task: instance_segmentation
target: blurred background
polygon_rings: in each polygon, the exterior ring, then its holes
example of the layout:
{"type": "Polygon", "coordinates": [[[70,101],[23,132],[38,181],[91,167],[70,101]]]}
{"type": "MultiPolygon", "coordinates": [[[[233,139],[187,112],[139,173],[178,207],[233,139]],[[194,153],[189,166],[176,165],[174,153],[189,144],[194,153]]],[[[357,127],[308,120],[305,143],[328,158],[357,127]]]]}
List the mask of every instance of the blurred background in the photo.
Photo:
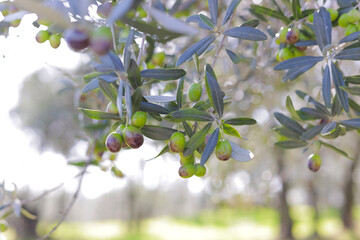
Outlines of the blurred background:
{"type": "MultiPolygon", "coordinates": [[[[257,120],[258,125],[238,127],[240,134],[249,140],[237,141],[239,145],[251,150],[255,156],[250,162],[221,162],[212,157],[208,163],[208,174],[202,178],[181,179],[178,175],[179,162],[175,155],[168,153],[154,160],[146,161],[156,156],[166,143],[157,142],[147,139],[139,151],[122,151],[115,161],[116,167],[124,173],[124,178],[115,177],[109,170],[111,156],[106,152],[102,158],[104,162],[103,167],[90,166],[86,172],[78,198],[63,223],[50,239],[79,240],[121,239],[172,240],[182,239],[195,240],[279,239],[360,239],[360,224],[359,189],[360,179],[358,161],[352,161],[330,151],[319,151],[324,163],[318,173],[310,172],[307,167],[307,159],[311,151],[292,150],[284,151],[273,146],[278,137],[272,129],[277,123],[271,114],[275,111],[285,112],[285,100],[288,95],[292,97],[296,109],[301,107],[301,103],[295,95],[295,88],[317,96],[321,81],[320,68],[308,72],[299,80],[288,83],[281,83],[281,73],[274,72],[272,68],[275,64],[275,43],[271,39],[263,43],[255,43],[230,39],[226,41],[226,48],[237,49],[249,59],[234,65],[223,50],[214,69],[226,94],[233,99],[225,117],[251,117],[257,120]]],[[[52,49],[48,43],[43,45],[36,43],[35,38],[38,29],[30,26],[37,16],[30,14],[24,17],[19,27],[10,29],[8,37],[0,36],[0,65],[2,88],[0,99],[1,139],[0,180],[4,180],[5,190],[17,192],[31,218],[11,216],[8,220],[10,228],[0,235],[0,240],[31,240],[48,233],[60,218],[71,200],[78,185],[77,175],[81,168],[67,164],[86,159],[87,141],[83,126],[84,116],[77,111],[83,85],[81,77],[90,71],[89,65],[91,58],[87,55],[69,50],[64,41],[58,49],[52,49]],[[45,196],[35,201],[26,201],[54,189],[45,196]]],[[[331,142],[358,160],[360,153],[360,136],[355,133],[331,142]]],[[[155,52],[166,52],[165,60],[173,64],[175,54],[181,52],[188,38],[182,37],[169,44],[160,44],[155,52]]],[[[275,21],[268,26],[263,25],[259,28],[269,34],[278,32],[281,24],[275,21]]],[[[171,84],[166,87],[158,85],[157,92],[174,94],[171,84]]],[[[246,1],[240,4],[239,12],[247,16],[249,12],[240,9],[252,1],[246,1]]],[[[205,1],[200,1],[192,8],[205,9],[205,1]]],[[[211,60],[213,54],[207,54],[202,61],[211,60]]],[[[339,39],[344,34],[339,31],[333,37],[339,39]]],[[[356,66],[348,66],[353,70],[356,66]]]]}

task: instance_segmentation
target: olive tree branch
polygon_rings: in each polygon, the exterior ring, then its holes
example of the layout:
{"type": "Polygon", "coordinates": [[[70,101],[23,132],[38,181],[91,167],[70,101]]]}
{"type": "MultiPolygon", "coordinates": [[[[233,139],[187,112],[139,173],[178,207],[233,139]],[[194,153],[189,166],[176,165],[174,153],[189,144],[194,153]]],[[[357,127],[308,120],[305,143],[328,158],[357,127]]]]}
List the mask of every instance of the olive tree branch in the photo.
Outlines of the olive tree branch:
{"type": "Polygon", "coordinates": [[[63,222],[70,211],[74,204],[77,199],[81,189],[83,179],[85,175],[87,169],[90,164],[91,160],[91,158],[90,157],[83,169],[78,175],[80,178],[79,177],[79,182],[76,190],[68,206],[62,216],[58,222],[52,229],[49,233],[37,239],[38,240],[42,240],[46,239],[51,236],[52,233],[57,230],[57,229],[62,223],[63,222]]]}
{"type": "MultiPolygon", "coordinates": [[[[211,65],[211,67],[215,67],[214,66],[219,55],[221,49],[222,49],[224,42],[224,41],[226,37],[227,36],[223,35],[216,53],[215,54],[213,61],[211,65]]],[[[223,32],[227,31],[229,28],[231,24],[231,22],[234,16],[236,11],[234,11],[234,12],[231,16],[224,31],[223,32]]]]}

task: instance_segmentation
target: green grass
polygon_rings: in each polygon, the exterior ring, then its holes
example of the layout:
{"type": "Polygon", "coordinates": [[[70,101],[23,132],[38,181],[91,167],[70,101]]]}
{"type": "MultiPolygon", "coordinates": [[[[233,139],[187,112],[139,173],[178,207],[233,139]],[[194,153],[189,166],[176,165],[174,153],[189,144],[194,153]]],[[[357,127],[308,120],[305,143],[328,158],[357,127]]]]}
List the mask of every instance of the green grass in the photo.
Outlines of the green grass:
{"type": "MultiPolygon", "coordinates": [[[[142,222],[142,232],[129,234],[126,227],[126,223],[118,220],[91,222],[66,222],[62,224],[52,237],[55,240],[164,240],[220,240],[224,239],[229,240],[245,240],[260,239],[264,240],[279,239],[280,227],[280,217],[276,209],[261,207],[231,208],[227,207],[222,207],[217,209],[203,211],[193,217],[181,218],[168,217],[149,219],[142,222]]],[[[360,232],[349,232],[344,230],[340,217],[340,212],[335,209],[328,209],[320,213],[318,221],[315,221],[315,212],[310,206],[295,206],[290,209],[290,214],[294,221],[293,232],[295,239],[311,239],[316,228],[320,239],[338,239],[347,240],[360,239],[355,235],[360,233],[360,232]]],[[[51,230],[55,223],[52,224],[43,222],[38,225],[37,232],[42,235],[51,230]]],[[[7,234],[7,240],[18,240],[10,230],[7,234]]],[[[354,217],[358,220],[360,216],[359,212],[360,208],[354,208],[354,217]]]]}

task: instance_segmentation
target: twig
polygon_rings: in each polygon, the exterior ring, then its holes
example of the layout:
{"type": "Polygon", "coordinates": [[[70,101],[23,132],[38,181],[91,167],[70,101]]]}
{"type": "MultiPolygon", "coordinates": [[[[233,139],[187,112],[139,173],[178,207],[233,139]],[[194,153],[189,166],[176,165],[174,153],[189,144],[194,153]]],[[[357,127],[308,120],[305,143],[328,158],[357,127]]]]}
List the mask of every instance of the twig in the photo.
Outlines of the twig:
{"type": "MultiPolygon", "coordinates": [[[[139,53],[137,61],[137,65],[140,65],[142,54],[144,50],[145,44],[146,35],[144,32],[142,36],[142,41],[140,46],[139,53]]],[[[150,20],[150,15],[149,11],[147,11],[147,15],[146,22],[148,23],[150,20]]],[[[148,9],[150,9],[152,4],[152,0],[148,0],[148,9]]]]}
{"type": "Polygon", "coordinates": [[[73,206],[78,197],[79,193],[81,189],[83,179],[85,175],[87,169],[90,164],[91,160],[91,158],[89,158],[89,160],[84,167],[83,171],[79,173],[79,182],[76,190],[68,206],[62,216],[58,222],[52,229],[50,232],[42,237],[41,237],[36,240],[43,240],[48,238],[53,232],[57,230],[57,229],[62,223],[63,222],[73,206]]]}
{"type": "MultiPolygon", "coordinates": [[[[222,49],[224,42],[224,41],[226,37],[224,34],[223,37],[220,42],[219,46],[215,55],[213,61],[211,65],[211,67],[214,67],[215,63],[217,59],[221,49],[222,49]]],[[[234,16],[236,11],[234,11],[234,12],[230,18],[227,25],[225,30],[224,31],[224,32],[228,30],[230,26],[232,20],[234,16]]]]}

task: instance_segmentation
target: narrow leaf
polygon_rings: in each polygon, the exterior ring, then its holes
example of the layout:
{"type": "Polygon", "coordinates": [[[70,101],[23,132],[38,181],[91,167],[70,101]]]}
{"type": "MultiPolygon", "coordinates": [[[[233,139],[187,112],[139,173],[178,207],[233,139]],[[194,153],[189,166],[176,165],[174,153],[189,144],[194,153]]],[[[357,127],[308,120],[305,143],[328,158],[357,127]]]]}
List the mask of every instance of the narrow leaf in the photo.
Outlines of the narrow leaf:
{"type": "Polygon", "coordinates": [[[232,15],[239,4],[241,0],[232,0],[229,5],[229,6],[226,11],[222,24],[223,25],[229,20],[232,15]]]}
{"type": "Polygon", "coordinates": [[[155,8],[149,8],[147,9],[146,9],[155,20],[161,25],[165,28],[173,32],[181,34],[189,35],[193,35],[197,34],[198,31],[194,28],[186,23],[163,12],[155,8]]]}
{"type": "Polygon", "coordinates": [[[359,85],[360,83],[360,75],[353,75],[355,76],[350,76],[344,77],[344,80],[348,83],[359,85]]]}
{"type": "Polygon", "coordinates": [[[176,99],[178,107],[180,108],[182,107],[183,99],[183,91],[185,78],[181,78],[179,82],[178,83],[177,92],[176,99]]]}
{"type": "Polygon", "coordinates": [[[285,23],[287,25],[292,21],[288,18],[282,13],[278,11],[270,9],[269,8],[258,5],[253,4],[250,6],[253,11],[258,14],[265,15],[266,15],[270,17],[279,19],[285,23]]]}
{"type": "Polygon", "coordinates": [[[341,105],[347,113],[349,111],[348,94],[339,87],[344,86],[344,81],[342,77],[342,75],[333,62],[331,62],[331,70],[333,82],[334,83],[336,92],[341,104],[341,105]]]}
{"type": "Polygon", "coordinates": [[[321,141],[321,145],[322,145],[334,151],[339,154],[344,156],[345,157],[349,159],[354,160],[354,159],[349,156],[348,155],[346,152],[332,145],[321,141]]]}
{"type": "Polygon", "coordinates": [[[116,20],[120,19],[121,18],[130,10],[134,3],[134,0],[124,0],[117,2],[117,3],[111,12],[109,17],[107,21],[107,25],[110,26],[112,26],[116,20]]]}
{"type": "Polygon", "coordinates": [[[174,96],[164,96],[160,95],[158,96],[144,96],[145,99],[150,102],[162,103],[166,103],[171,102],[176,100],[176,97],[174,96]]]}
{"type": "Polygon", "coordinates": [[[201,20],[202,21],[212,29],[214,29],[214,25],[212,21],[213,20],[211,20],[206,16],[203,14],[199,14],[199,17],[201,20]]]}
{"type": "Polygon", "coordinates": [[[315,119],[328,119],[328,116],[321,111],[320,110],[306,107],[302,108],[299,110],[305,113],[313,117],[315,119]]]}
{"type": "Polygon", "coordinates": [[[348,101],[349,99],[349,105],[356,113],[358,116],[360,113],[360,105],[358,104],[353,100],[349,98],[348,101]]]}
{"type": "Polygon", "coordinates": [[[187,143],[184,152],[184,156],[188,156],[194,152],[204,141],[207,133],[211,127],[212,126],[212,122],[210,122],[192,136],[187,143]]]}
{"type": "Polygon", "coordinates": [[[134,113],[140,109],[140,106],[143,99],[141,87],[138,88],[133,92],[131,97],[132,101],[132,112],[134,113]]]}
{"type": "Polygon", "coordinates": [[[281,113],[277,112],[275,112],[274,115],[277,120],[285,127],[286,127],[291,130],[297,133],[301,134],[305,131],[301,125],[292,119],[288,117],[281,113]]]}
{"type": "Polygon", "coordinates": [[[130,64],[128,70],[128,78],[131,85],[134,89],[135,89],[141,86],[142,84],[140,72],[137,64],[135,60],[131,59],[130,60],[130,64]]]}
{"type": "Polygon", "coordinates": [[[175,119],[173,120],[179,122],[186,121],[214,121],[214,118],[210,115],[207,112],[198,110],[193,108],[183,108],[168,115],[173,118],[175,119]]]}
{"type": "Polygon", "coordinates": [[[105,81],[106,80],[99,79],[99,84],[100,88],[104,94],[112,103],[116,104],[117,102],[117,89],[111,84],[105,81]]]}
{"type": "Polygon", "coordinates": [[[94,119],[103,120],[111,119],[112,120],[120,120],[120,118],[118,114],[110,113],[97,110],[86,109],[82,108],[78,108],[78,110],[82,112],[87,116],[90,118],[94,119]]]}
{"type": "Polygon", "coordinates": [[[162,69],[149,69],[141,71],[141,76],[144,77],[160,80],[176,80],[184,76],[185,76],[186,72],[182,69],[173,69],[166,68],[162,69]]]}
{"type": "Polygon", "coordinates": [[[324,47],[330,44],[331,44],[332,39],[331,41],[332,26],[330,17],[330,13],[326,11],[327,10],[323,7],[319,7],[321,8],[319,10],[314,12],[313,28],[316,38],[316,40],[319,46],[321,51],[322,51],[324,47]]]}
{"type": "Polygon", "coordinates": [[[294,132],[289,129],[285,127],[278,127],[274,129],[274,131],[281,135],[291,139],[295,139],[298,140],[300,138],[301,134],[294,132]]]}
{"type": "Polygon", "coordinates": [[[317,42],[314,40],[305,40],[303,41],[299,41],[293,45],[296,46],[301,47],[305,46],[303,47],[309,46],[313,46],[317,45],[317,42]]]}
{"type": "Polygon", "coordinates": [[[162,141],[169,140],[174,132],[177,132],[177,130],[175,129],[165,127],[150,125],[145,125],[145,126],[140,129],[140,130],[144,135],[145,136],[151,139],[156,140],[162,141]]]}
{"type": "Polygon", "coordinates": [[[359,129],[360,129],[360,118],[352,118],[354,119],[342,120],[344,121],[339,121],[339,124],[341,124],[345,126],[354,128],[359,129]]]}
{"type": "Polygon", "coordinates": [[[187,135],[190,137],[192,137],[194,133],[192,129],[189,124],[185,121],[182,122],[182,123],[187,135]]]}
{"type": "Polygon", "coordinates": [[[251,118],[234,118],[230,119],[224,121],[225,124],[236,125],[252,125],[257,123],[256,120],[255,120],[251,118]]]}
{"type": "Polygon", "coordinates": [[[334,59],[351,60],[355,61],[360,60],[360,47],[356,48],[344,49],[334,56],[334,59]]]}
{"type": "Polygon", "coordinates": [[[260,22],[260,20],[256,19],[253,19],[249,20],[242,24],[241,25],[240,27],[243,27],[244,26],[256,28],[259,24],[260,22]]]}
{"type": "Polygon", "coordinates": [[[288,140],[284,141],[280,141],[275,143],[275,146],[286,149],[289,149],[300,148],[304,147],[308,145],[307,142],[301,141],[291,140],[288,140]]]}
{"type": "Polygon", "coordinates": [[[329,134],[334,131],[337,127],[337,122],[329,122],[331,123],[326,124],[326,126],[322,129],[321,134],[323,136],[325,136],[329,134]]]}
{"type": "Polygon", "coordinates": [[[240,56],[239,56],[235,53],[232,51],[228,49],[226,49],[226,53],[227,53],[231,60],[234,64],[237,64],[242,60],[240,56]]]}
{"type": "Polygon", "coordinates": [[[241,26],[243,27],[238,27],[232,28],[224,32],[223,34],[227,36],[236,38],[241,39],[256,41],[260,41],[268,39],[267,38],[267,37],[264,33],[257,29],[251,27],[245,26],[241,26]]]}
{"type": "Polygon", "coordinates": [[[360,87],[351,87],[343,86],[345,87],[340,87],[340,88],[353,95],[360,95],[360,87]]]}
{"type": "Polygon", "coordinates": [[[299,0],[292,0],[292,9],[293,15],[296,20],[299,20],[301,15],[301,9],[299,0]]]}
{"type": "Polygon", "coordinates": [[[125,84],[125,97],[126,111],[128,119],[131,119],[133,113],[132,110],[132,102],[131,93],[131,89],[129,84],[125,84]]]}
{"type": "Polygon", "coordinates": [[[223,123],[222,126],[221,124],[224,133],[228,135],[237,137],[243,139],[236,129],[231,126],[231,125],[223,123]]]}
{"type": "Polygon", "coordinates": [[[122,108],[123,100],[123,91],[124,83],[121,79],[119,82],[119,86],[118,91],[116,104],[118,109],[120,118],[124,117],[123,116],[123,106],[122,108]]]}
{"type": "Polygon", "coordinates": [[[331,107],[331,90],[330,73],[329,67],[330,66],[326,65],[323,77],[322,84],[322,91],[323,97],[325,104],[327,107],[331,107]]]}
{"type": "Polygon", "coordinates": [[[219,128],[216,128],[210,137],[208,141],[202,154],[200,162],[201,166],[204,166],[207,161],[214,150],[217,144],[219,137],[219,128]]]}
{"type": "Polygon", "coordinates": [[[324,59],[323,57],[304,56],[300,56],[302,57],[298,57],[286,60],[278,64],[274,67],[274,70],[283,70],[287,69],[300,68],[304,66],[313,65],[324,59]]]}
{"type": "Polygon", "coordinates": [[[208,0],[209,10],[211,18],[212,21],[215,26],[217,24],[218,10],[218,0],[208,0]]]}
{"type": "Polygon", "coordinates": [[[215,76],[212,74],[214,73],[210,65],[208,64],[206,65],[205,82],[207,94],[214,109],[219,115],[222,118],[224,106],[223,101],[223,96],[222,96],[220,87],[217,81],[215,76]]]}
{"type": "Polygon", "coordinates": [[[134,39],[134,30],[132,29],[131,28],[128,36],[126,40],[123,54],[124,60],[124,71],[128,72],[130,62],[131,54],[131,47],[133,43],[134,39]]]}
{"type": "Polygon", "coordinates": [[[147,102],[142,101],[140,105],[140,110],[147,112],[161,114],[167,114],[171,112],[167,109],[159,105],[147,102]]]}
{"type": "Polygon", "coordinates": [[[190,58],[191,58],[194,53],[199,49],[210,39],[214,37],[214,34],[212,34],[204,38],[198,42],[194,44],[184,51],[184,52],[179,58],[176,64],[176,66],[178,66],[180,65],[190,58]]]}
{"type": "Polygon", "coordinates": [[[246,149],[244,149],[240,147],[235,143],[229,140],[228,141],[230,144],[232,149],[231,158],[237,161],[243,162],[250,161],[254,156],[254,154],[250,151],[246,149]]]}
{"type": "Polygon", "coordinates": [[[353,33],[352,33],[347,36],[346,36],[339,41],[339,44],[347,42],[355,41],[359,39],[360,33],[360,31],[358,31],[353,33]]]}
{"type": "Polygon", "coordinates": [[[144,161],[149,161],[153,160],[162,155],[168,152],[170,152],[169,146],[167,143],[162,150],[154,157],[150,159],[144,161]]]}
{"type": "Polygon", "coordinates": [[[307,71],[315,65],[316,63],[311,64],[313,65],[307,65],[299,68],[295,68],[289,69],[282,79],[282,81],[293,80],[297,78],[299,76],[307,71]]]}
{"type": "Polygon", "coordinates": [[[320,134],[320,133],[326,124],[321,124],[317,125],[309,129],[302,134],[300,138],[301,141],[305,141],[313,138],[319,134],[320,134]]]}
{"type": "Polygon", "coordinates": [[[291,96],[287,96],[286,101],[286,107],[289,112],[291,116],[291,118],[292,118],[298,121],[300,120],[300,118],[295,109],[293,105],[293,103],[290,97],[291,96]]]}

